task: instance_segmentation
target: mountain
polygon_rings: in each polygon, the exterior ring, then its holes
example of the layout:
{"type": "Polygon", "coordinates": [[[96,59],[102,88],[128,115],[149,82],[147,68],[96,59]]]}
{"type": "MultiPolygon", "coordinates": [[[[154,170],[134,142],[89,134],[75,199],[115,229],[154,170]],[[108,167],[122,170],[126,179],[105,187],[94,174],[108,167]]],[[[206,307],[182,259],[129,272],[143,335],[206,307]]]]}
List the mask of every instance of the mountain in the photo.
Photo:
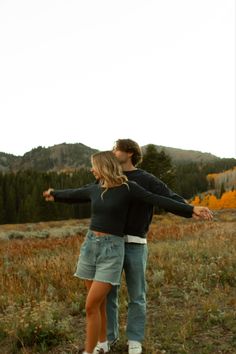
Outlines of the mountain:
{"type": "MultiPolygon", "coordinates": [[[[191,150],[186,150],[177,148],[167,147],[158,145],[154,145],[159,153],[162,150],[171,157],[172,161],[176,164],[183,163],[194,162],[198,163],[203,162],[201,163],[215,162],[220,159],[220,158],[210,153],[203,152],[191,150]]],[[[144,153],[147,145],[142,147],[144,153]]]]}
{"type": "Polygon", "coordinates": [[[98,151],[80,143],[72,144],[63,143],[46,148],[41,146],[37,147],[26,153],[21,157],[12,158],[4,159],[4,155],[5,154],[1,153],[3,157],[0,161],[2,168],[1,170],[6,172],[32,169],[38,171],[60,171],[70,169],[77,169],[83,167],[90,167],[90,157],[94,152],[98,151]]]}
{"type": "Polygon", "coordinates": [[[16,156],[11,154],[3,153],[5,152],[0,152],[0,172],[5,172],[9,171],[11,165],[15,164],[21,158],[20,156],[16,156]]]}
{"type": "MultiPolygon", "coordinates": [[[[80,143],[70,144],[64,143],[56,145],[47,148],[40,146],[35,148],[21,156],[16,156],[2,152],[0,152],[0,172],[5,172],[32,169],[38,171],[60,171],[78,169],[82,167],[90,167],[90,155],[99,150],[97,150],[80,143]]],[[[174,164],[177,164],[191,162],[208,163],[221,161],[222,159],[209,153],[204,153],[199,151],[187,150],[163,146],[155,145],[158,151],[163,150],[171,157],[174,164]]],[[[145,152],[146,145],[141,148],[145,152]]],[[[224,171],[224,168],[220,169],[224,171]]]]}

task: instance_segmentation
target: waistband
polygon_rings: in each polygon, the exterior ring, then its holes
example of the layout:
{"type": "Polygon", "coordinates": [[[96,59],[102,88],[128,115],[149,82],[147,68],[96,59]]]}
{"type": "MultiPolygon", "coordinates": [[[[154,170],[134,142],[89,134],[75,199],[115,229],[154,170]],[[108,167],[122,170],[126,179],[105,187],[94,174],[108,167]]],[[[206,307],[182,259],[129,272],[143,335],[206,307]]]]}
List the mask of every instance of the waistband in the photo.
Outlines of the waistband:
{"type": "Polygon", "coordinates": [[[147,244],[147,240],[146,238],[142,238],[137,236],[129,235],[125,235],[124,238],[125,242],[128,243],[146,244],[147,244]]]}
{"type": "Polygon", "coordinates": [[[98,240],[102,241],[113,240],[116,242],[120,243],[124,243],[124,238],[116,235],[110,234],[106,234],[97,236],[92,230],[88,230],[87,235],[86,233],[86,238],[87,238],[91,240],[98,240]]]}

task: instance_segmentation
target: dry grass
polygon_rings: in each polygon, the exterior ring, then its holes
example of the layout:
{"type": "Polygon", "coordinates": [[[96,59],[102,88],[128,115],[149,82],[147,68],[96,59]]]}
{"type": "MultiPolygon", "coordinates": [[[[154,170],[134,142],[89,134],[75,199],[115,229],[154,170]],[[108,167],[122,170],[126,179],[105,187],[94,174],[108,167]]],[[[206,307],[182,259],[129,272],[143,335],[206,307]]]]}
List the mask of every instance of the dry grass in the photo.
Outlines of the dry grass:
{"type": "MultiPolygon", "coordinates": [[[[155,217],[149,233],[149,263],[147,272],[148,290],[148,316],[146,340],[144,344],[146,354],[158,353],[179,354],[185,353],[198,354],[217,353],[232,354],[236,352],[236,211],[217,212],[214,222],[198,222],[169,215],[155,217]]],[[[76,353],[75,346],[83,344],[85,315],[84,311],[85,291],[83,283],[73,276],[81,243],[84,234],[78,233],[78,220],[69,221],[19,225],[0,225],[0,246],[1,259],[0,268],[0,326],[1,354],[20,353],[76,353]],[[28,236],[21,239],[4,237],[4,233],[21,232],[28,236]],[[36,231],[41,232],[47,230],[47,238],[30,237],[30,231],[34,236],[36,231]],[[60,236],[56,239],[55,232],[60,236]],[[74,229],[75,234],[71,235],[74,229]]],[[[125,284],[121,287],[120,308],[121,340],[114,353],[126,353],[125,327],[127,303],[125,284]]],[[[88,224],[88,220],[83,220],[79,224],[84,225],[84,230],[88,224]]]]}

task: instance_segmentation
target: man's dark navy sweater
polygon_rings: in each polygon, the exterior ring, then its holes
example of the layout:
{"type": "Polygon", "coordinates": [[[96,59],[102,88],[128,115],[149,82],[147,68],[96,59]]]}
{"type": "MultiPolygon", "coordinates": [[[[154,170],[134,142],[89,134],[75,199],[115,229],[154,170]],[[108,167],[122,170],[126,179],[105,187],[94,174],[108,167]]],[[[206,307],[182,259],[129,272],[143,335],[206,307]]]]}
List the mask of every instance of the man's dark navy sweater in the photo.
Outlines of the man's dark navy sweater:
{"type": "MultiPolygon", "coordinates": [[[[141,201],[134,201],[130,203],[128,215],[126,225],[124,230],[125,234],[137,236],[145,238],[148,231],[153,215],[153,206],[149,204],[145,203],[141,201]]],[[[173,199],[182,203],[186,203],[184,199],[180,196],[167,187],[168,186],[159,179],[153,175],[141,169],[136,169],[136,170],[124,172],[128,179],[135,182],[147,190],[153,193],[173,199]]],[[[177,211],[173,211],[174,214],[184,217],[188,218],[192,217],[192,213],[177,211]]]]}

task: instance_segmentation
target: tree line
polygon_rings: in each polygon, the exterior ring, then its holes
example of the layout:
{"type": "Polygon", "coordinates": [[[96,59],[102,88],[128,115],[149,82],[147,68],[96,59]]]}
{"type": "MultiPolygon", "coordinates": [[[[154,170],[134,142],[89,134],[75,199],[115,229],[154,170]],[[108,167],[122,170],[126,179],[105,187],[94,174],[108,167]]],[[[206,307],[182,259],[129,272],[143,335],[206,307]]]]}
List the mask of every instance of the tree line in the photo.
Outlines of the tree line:
{"type": "Polygon", "coordinates": [[[11,223],[19,223],[58,220],[72,218],[85,218],[90,216],[90,203],[77,204],[75,205],[56,203],[46,203],[42,196],[42,192],[50,187],[57,189],[76,188],[92,182],[95,179],[88,169],[84,168],[77,172],[71,173],[64,172],[64,173],[49,172],[45,173],[37,172],[31,170],[14,173],[0,174],[0,224],[11,223]]]}
{"type": "MultiPolygon", "coordinates": [[[[217,174],[224,171],[232,170],[230,177],[235,169],[236,165],[236,159],[232,158],[224,158],[210,162],[187,162],[174,164],[169,155],[164,152],[164,150],[158,152],[155,145],[149,144],[143,157],[143,161],[140,166],[142,168],[152,173],[164,182],[172,189],[187,200],[193,198],[196,194],[204,192],[209,189],[218,189],[217,183],[208,177],[211,174],[217,174]]],[[[219,195],[219,197],[226,191],[222,189],[219,195]]],[[[224,188],[228,187],[225,183],[224,188]]],[[[230,173],[226,173],[227,177],[230,173]]]]}
{"type": "MultiPolygon", "coordinates": [[[[50,187],[57,189],[78,188],[94,181],[94,177],[88,168],[82,168],[78,171],[50,172],[37,172],[33,170],[21,171],[14,173],[0,173],[0,224],[34,222],[65,219],[72,218],[86,218],[90,216],[90,203],[86,203],[74,205],[70,205],[62,203],[46,203],[42,197],[42,192],[50,187]]],[[[170,157],[164,151],[158,152],[154,145],[148,145],[143,157],[143,161],[139,167],[146,170],[159,178],[169,186],[173,190],[187,199],[193,198],[197,194],[206,191],[209,186],[209,182],[206,177],[210,173],[217,173],[235,166],[235,159],[223,159],[214,163],[187,163],[174,165],[170,157]]]]}

